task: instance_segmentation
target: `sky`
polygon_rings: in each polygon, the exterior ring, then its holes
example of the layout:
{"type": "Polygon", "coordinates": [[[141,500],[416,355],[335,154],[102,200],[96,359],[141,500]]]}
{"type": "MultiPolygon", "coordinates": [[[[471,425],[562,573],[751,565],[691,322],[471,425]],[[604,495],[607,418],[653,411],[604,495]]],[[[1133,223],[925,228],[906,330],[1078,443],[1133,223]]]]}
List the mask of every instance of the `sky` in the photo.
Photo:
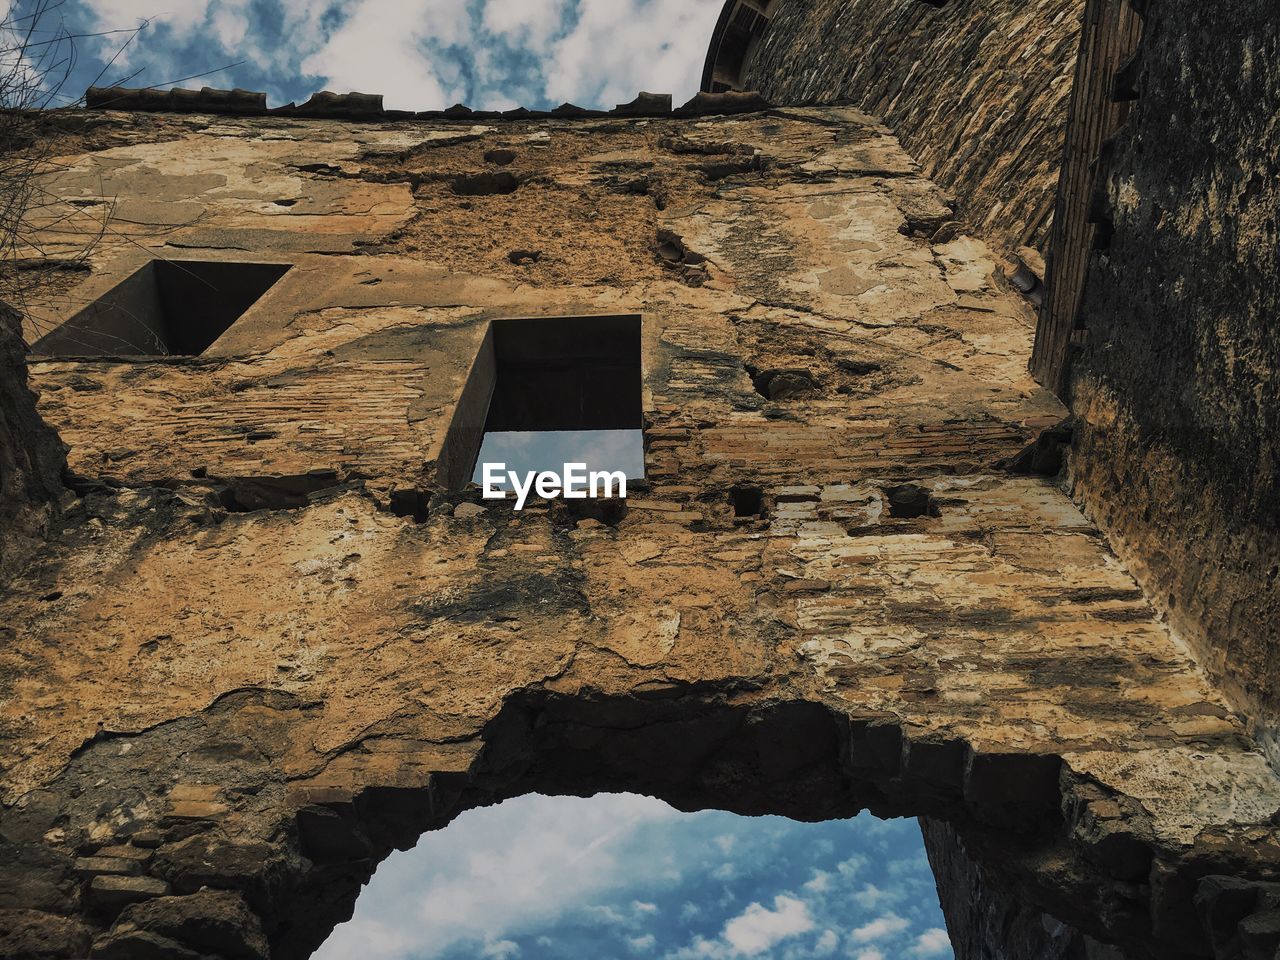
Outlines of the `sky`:
{"type": "MultiPolygon", "coordinates": [[[[269,105],[301,101],[315,91],[382,93],[389,109],[439,110],[459,101],[477,109],[547,109],[568,101],[587,108],[607,108],[632,99],[639,90],[673,94],[678,105],[696,92],[708,43],[722,0],[42,0],[55,5],[42,24],[48,30],[61,23],[75,35],[128,30],[147,24],[122,51],[128,32],[78,40],[77,63],[64,92],[77,98],[114,55],[115,59],[99,83],[126,80],[133,86],[166,86],[179,79],[217,71],[179,86],[237,87],[267,92],[269,105]]],[[[0,17],[10,5],[19,16],[41,0],[0,0],[0,17]]]]}
{"type": "MultiPolygon", "coordinates": [[[[644,478],[644,454],[643,433],[639,430],[590,430],[586,431],[565,431],[485,432],[472,477],[475,483],[483,485],[484,464],[502,464],[506,469],[522,476],[532,471],[551,471],[561,476],[567,463],[586,463],[586,472],[603,471],[621,471],[628,480],[644,478]]],[[[509,481],[500,485],[505,489],[511,488],[509,481]]]]}
{"type": "Polygon", "coordinates": [[[953,957],[915,820],[878,821],[866,813],[853,820],[806,824],[775,817],[747,818],[714,811],[683,815],[658,800],[632,795],[599,795],[590,799],[528,795],[490,808],[468,811],[443,830],[425,834],[414,849],[385,860],[359,898],[353,919],[337,928],[315,960],[718,960],[949,960],[953,957]]]}

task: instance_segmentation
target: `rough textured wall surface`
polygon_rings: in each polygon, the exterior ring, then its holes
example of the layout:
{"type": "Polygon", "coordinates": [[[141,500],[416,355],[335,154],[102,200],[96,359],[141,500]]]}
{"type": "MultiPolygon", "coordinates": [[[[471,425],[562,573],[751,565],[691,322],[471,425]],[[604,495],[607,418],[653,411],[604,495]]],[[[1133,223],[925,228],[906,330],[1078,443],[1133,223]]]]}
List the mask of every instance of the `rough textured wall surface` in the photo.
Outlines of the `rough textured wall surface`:
{"type": "Polygon", "coordinates": [[[955,956],[960,960],[1127,960],[1131,955],[1122,949],[1100,943],[1029,903],[1015,886],[1009,886],[998,869],[984,868],[967,854],[963,841],[946,822],[924,818],[921,823],[926,851],[938,885],[942,905],[955,956]]]}
{"type": "Polygon", "coordinates": [[[55,432],[42,421],[36,411],[36,398],[27,387],[26,348],[23,340],[20,315],[0,302],[0,584],[4,584],[42,539],[52,515],[65,492],[62,485],[65,451],[55,432]]]}
{"type": "Polygon", "coordinates": [[[1073,463],[1078,494],[1111,535],[1174,623],[1258,720],[1274,747],[1280,707],[1280,245],[1277,236],[1280,182],[1280,23],[1274,5],[1238,0],[1208,7],[1186,0],[1152,3],[1139,51],[1138,98],[1106,168],[1111,244],[1092,259],[1084,307],[1088,344],[1075,362],[1074,400],[1079,426],[1073,463]]]}
{"type": "Polygon", "coordinates": [[[1012,249],[1026,244],[1042,250],[1052,216],[1084,0],[965,0],[940,7],[915,0],[780,0],[773,8],[773,19],[744,70],[743,85],[778,103],[850,101],[887,122],[932,179],[957,197],[963,218],[987,238],[1012,249]]]}
{"type": "MultiPolygon", "coordinates": [[[[1280,783],[1221,696],[1177,643],[1101,536],[1051,478],[1010,474],[1002,466],[1065,411],[1026,374],[1032,331],[1025,305],[998,287],[991,250],[971,236],[927,239],[953,212],[888,130],[854,108],[799,109],[706,120],[385,123],[118,115],[65,152],[49,188],[78,210],[113,197],[126,240],[94,250],[91,276],[70,296],[89,301],[159,256],[287,263],[292,268],[201,357],[47,358],[32,365],[42,412],[67,438],[83,496],[64,514],[60,534],[0,599],[0,956],[278,960],[304,957],[344,918],[379,860],[472,806],[523,793],[645,792],[681,805],[824,819],[869,810],[946,821],[970,858],[1036,910],[1147,960],[1232,956],[1242,932],[1265,937],[1279,860],[1280,783]],[[440,486],[434,470],[490,319],[595,314],[641,316],[646,478],[624,505],[539,503],[523,511],[440,486]]],[[[48,249],[79,246],[55,208],[48,249]]]]}

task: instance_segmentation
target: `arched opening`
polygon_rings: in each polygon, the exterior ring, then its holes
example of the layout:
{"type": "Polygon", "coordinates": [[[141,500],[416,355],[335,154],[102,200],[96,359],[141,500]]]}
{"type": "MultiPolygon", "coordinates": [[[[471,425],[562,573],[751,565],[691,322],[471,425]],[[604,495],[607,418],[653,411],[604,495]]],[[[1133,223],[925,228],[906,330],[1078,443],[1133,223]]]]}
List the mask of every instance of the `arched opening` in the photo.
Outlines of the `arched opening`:
{"type": "Polygon", "coordinates": [[[602,794],[592,798],[525,796],[464,813],[444,830],[425,834],[413,850],[394,854],[383,863],[357,902],[355,916],[337,929],[315,955],[316,960],[407,960],[411,958],[667,957],[690,958],[786,956],[795,959],[842,956],[871,960],[890,957],[948,958],[952,956],[918,825],[910,820],[879,820],[866,813],[854,819],[804,823],[777,817],[747,818],[714,810],[686,815],[655,799],[625,794],[602,794]]]}
{"type": "MultiPolygon", "coordinates": [[[[419,714],[410,710],[320,755],[311,752],[333,709],[277,691],[248,689],[229,694],[203,712],[124,737],[104,735],[86,745],[58,778],[5,820],[5,837],[23,838],[12,854],[51,879],[41,934],[57,923],[70,943],[102,960],[198,955],[251,960],[311,958],[337,925],[351,919],[361,890],[382,861],[471,810],[530,794],[568,797],[628,792],[658,798],[684,811],[715,810],[812,822],[847,820],[866,810],[881,817],[923,817],[932,855],[941,850],[945,875],[974,890],[973,906],[999,923],[983,939],[999,938],[1009,924],[1034,931],[1064,929],[1122,945],[1135,960],[1170,956],[1169,939],[1184,937],[1187,957],[1216,955],[1200,944],[1199,903],[1216,924],[1233,924],[1255,910],[1265,886],[1218,883],[1249,870],[1230,850],[1212,859],[1187,855],[1154,839],[1142,805],[1077,772],[1055,755],[1001,751],[941,732],[911,728],[889,714],[860,715],[788,692],[785,678],[774,684],[645,682],[625,694],[554,690],[555,680],[511,692],[478,735],[424,737],[419,714]],[[52,886],[65,868],[41,838],[61,837],[81,852],[79,893],[52,886]],[[88,824],[85,835],[60,833],[70,824],[88,824]]],[[[776,899],[760,909],[779,911],[776,899]]]]}
{"type": "MultiPolygon", "coordinates": [[[[255,859],[253,870],[225,885],[239,887],[259,917],[274,960],[311,957],[338,924],[351,918],[362,887],[391,851],[411,849],[426,831],[439,830],[467,811],[531,794],[568,797],[637,793],[657,798],[683,811],[717,810],[748,816],[780,816],[807,823],[847,821],[865,810],[882,817],[932,816],[951,822],[978,855],[996,856],[1025,883],[1017,894],[1037,911],[1067,919],[1102,918],[1096,900],[1108,896],[1105,877],[1085,863],[1064,834],[1058,758],[978,754],[962,741],[911,735],[890,718],[847,718],[819,703],[758,697],[758,691],[679,685],[624,697],[526,690],[509,697],[478,743],[433,744],[381,735],[333,762],[308,784],[289,784],[285,807],[262,811],[275,821],[276,841],[248,852],[244,842],[212,832],[192,838],[192,857],[165,863],[164,874],[178,892],[195,892],[212,881],[209,865],[255,859]],[[1061,870],[1036,872],[1055,858],[1095,888],[1092,899],[1076,887],[1063,891],[1061,870]]],[[[245,709],[260,716],[252,697],[224,704],[229,717],[245,709]]],[[[288,713],[305,707],[278,703],[288,713]]]]}
{"type": "Polygon", "coordinates": [[[715,93],[742,89],[742,73],[758,43],[768,28],[777,0],[727,0],[714,29],[704,69],[700,90],[715,93]]]}

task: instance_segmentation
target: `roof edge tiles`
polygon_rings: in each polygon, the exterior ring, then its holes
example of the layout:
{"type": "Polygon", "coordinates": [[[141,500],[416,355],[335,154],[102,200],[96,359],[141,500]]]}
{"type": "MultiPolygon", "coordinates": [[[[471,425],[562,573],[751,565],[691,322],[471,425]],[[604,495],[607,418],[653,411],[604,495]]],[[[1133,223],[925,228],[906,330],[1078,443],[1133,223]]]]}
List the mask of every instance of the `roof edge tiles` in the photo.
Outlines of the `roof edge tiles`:
{"type": "Polygon", "coordinates": [[[755,112],[772,107],[758,93],[737,91],[718,93],[700,92],[679,108],[673,109],[672,95],[641,92],[636,98],[609,111],[586,109],[567,102],[550,111],[533,111],[522,107],[504,111],[479,111],[457,104],[444,110],[421,111],[385,110],[382,95],[353,92],[342,94],[324,91],[313,94],[305,103],[268,108],[265,93],[237,89],[223,90],[206,87],[199,90],[176,88],[168,89],[112,87],[89,87],[84,99],[88,109],[135,112],[202,113],[241,116],[268,116],[313,119],[370,120],[459,120],[596,119],[612,117],[682,117],[755,112]]]}

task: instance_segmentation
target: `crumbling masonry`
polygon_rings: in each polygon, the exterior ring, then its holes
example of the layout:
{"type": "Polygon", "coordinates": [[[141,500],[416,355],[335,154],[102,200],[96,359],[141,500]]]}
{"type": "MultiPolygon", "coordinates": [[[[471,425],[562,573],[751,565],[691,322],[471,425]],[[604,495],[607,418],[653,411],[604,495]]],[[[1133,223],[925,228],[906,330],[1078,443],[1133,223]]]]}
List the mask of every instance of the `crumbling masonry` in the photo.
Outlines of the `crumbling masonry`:
{"type": "Polygon", "coordinates": [[[67,297],[23,317],[29,393],[7,314],[0,419],[4,595],[0,596],[0,956],[302,959],[344,918],[379,861],[469,807],[524,793],[647,792],[680,806],[820,819],[871,811],[922,820],[959,958],[1274,958],[1280,941],[1280,782],[1268,760],[1277,694],[1276,111],[1277,19],[1240,0],[1203,12],[1188,0],[1123,8],[1141,26],[1131,103],[1083,187],[1053,189],[1078,116],[1089,117],[1090,36],[1116,12],[1099,3],[730,0],[708,60],[707,92],[679,112],[650,95],[615,113],[389,115],[359,94],[270,112],[254,94],[94,92],[94,110],[51,114],[45,124],[59,155],[45,255],[74,254],[108,204],[112,231],[67,297]],[[554,500],[517,513],[459,481],[475,418],[474,375],[495,319],[640,317],[647,480],[621,508],[554,500]],[[1057,328],[1035,309],[1043,255],[1082,264],[1079,316],[1047,367],[1070,412],[1027,368],[1057,328]],[[950,138],[967,102],[989,106],[1030,91],[961,162],[950,138]],[[191,276],[236,302],[207,347],[191,331],[221,321],[214,301],[177,286],[191,276]],[[1083,201],[1089,232],[1053,231],[1083,201]],[[104,309],[150,325],[107,328],[104,309]]]}

